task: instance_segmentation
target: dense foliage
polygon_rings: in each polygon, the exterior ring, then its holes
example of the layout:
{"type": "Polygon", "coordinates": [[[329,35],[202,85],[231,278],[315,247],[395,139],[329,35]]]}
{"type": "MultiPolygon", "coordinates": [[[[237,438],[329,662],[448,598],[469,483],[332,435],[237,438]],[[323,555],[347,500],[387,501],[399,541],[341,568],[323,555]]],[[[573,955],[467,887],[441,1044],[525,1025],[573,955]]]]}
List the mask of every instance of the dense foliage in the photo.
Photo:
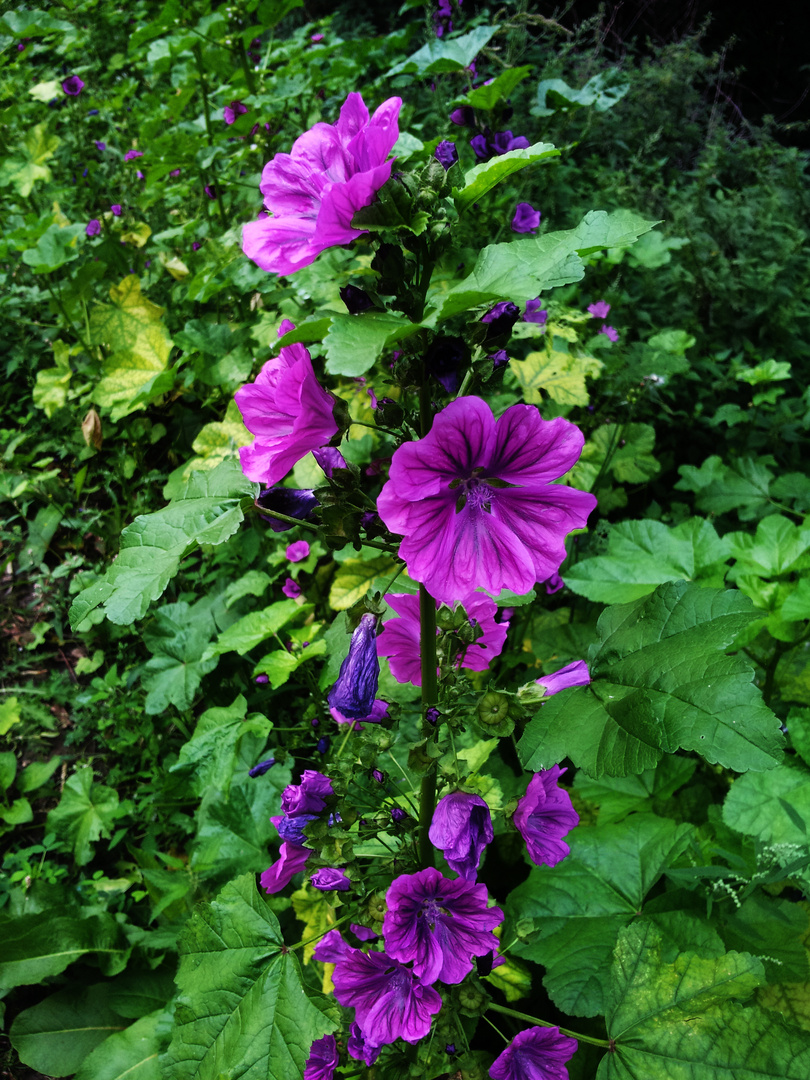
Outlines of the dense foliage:
{"type": "Polygon", "coordinates": [[[616,61],[602,51],[596,23],[573,31],[516,3],[495,7],[407,1],[398,13],[275,0],[65,3],[1,14],[0,308],[4,332],[0,474],[2,676],[0,680],[0,1011],[9,1076],[297,1079],[333,1076],[507,1078],[542,1076],[529,1048],[554,1077],[807,1077],[810,1073],[810,470],[808,177],[806,157],[724,109],[717,63],[694,38],[616,61]],[[346,201],[284,247],[304,216],[292,201],[260,218],[262,169],[313,127],[323,139],[359,91],[382,130],[397,113],[398,137],[352,150],[346,201]],[[390,971],[407,982],[415,1021],[383,1030],[361,979],[385,999],[390,971]],[[494,549],[450,531],[512,505],[514,530],[494,549]],[[277,405],[278,376],[304,395],[279,444],[261,426],[277,405]],[[444,459],[458,467],[444,506],[416,522],[444,459]],[[413,929],[420,902],[449,935],[440,951],[413,929]],[[506,460],[504,445],[521,446],[527,461],[506,460]]]}

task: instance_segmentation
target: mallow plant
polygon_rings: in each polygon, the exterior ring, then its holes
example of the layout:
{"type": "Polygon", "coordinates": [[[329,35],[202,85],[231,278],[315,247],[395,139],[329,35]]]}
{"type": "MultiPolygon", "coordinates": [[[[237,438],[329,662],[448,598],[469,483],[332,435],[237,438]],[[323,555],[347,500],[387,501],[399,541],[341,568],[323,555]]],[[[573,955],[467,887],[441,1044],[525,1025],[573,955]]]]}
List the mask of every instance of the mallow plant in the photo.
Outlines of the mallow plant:
{"type": "MultiPolygon", "coordinates": [[[[360,92],[351,92],[334,123],[319,122],[265,165],[260,183],[265,208],[243,228],[243,253],[267,274],[287,278],[349,244],[357,274],[341,291],[345,312],[329,307],[298,324],[279,319],[277,349],[234,396],[251,440],[217,470],[193,475],[168,508],[125,529],[119,560],[73,603],[74,625],[100,607],[114,622],[131,621],[162,593],[185,553],[232,537],[245,514],[258,513],[275,530],[295,530],[283,592],[305,629],[312,610],[295,566],[312,551],[355,552],[355,564],[383,562],[340,612],[305,668],[313,673],[298,706],[298,734],[270,746],[250,770],[254,785],[266,783],[279,758],[296,762],[273,822],[280,846],[259,879],[243,874],[193,915],[183,933],[176,1005],[165,1065],[171,1077],[491,1077],[495,1080],[561,1080],[569,1075],[609,1077],[808,1075],[808,1037],[750,996],[767,980],[762,958],[727,947],[697,889],[711,853],[696,828],[650,809],[597,825],[579,789],[690,775],[698,758],[717,770],[765,773],[783,758],[783,731],[752,683],[752,667],[729,648],[755,615],[743,595],[675,579],[632,603],[607,607],[579,657],[564,648],[546,672],[520,670],[516,612],[562,589],[571,541],[594,523],[598,500],[571,480],[585,436],[561,411],[521,402],[506,374],[520,359],[509,354],[515,326],[527,322],[548,335],[545,292],[583,279],[590,255],[631,244],[655,225],[626,210],[590,212],[574,229],[538,234],[541,213],[525,202],[512,206],[510,240],[483,245],[471,267],[458,252],[458,227],[504,180],[557,154],[553,147],[505,132],[460,148],[438,137],[403,167],[396,157],[401,101],[393,96],[370,111],[360,92]],[[527,880],[505,896],[487,864],[509,850],[526,864],[527,880]],[[300,940],[285,940],[276,916],[291,903],[306,928],[300,940]]],[[[281,683],[277,660],[256,677],[281,683]]],[[[297,663],[312,644],[299,635],[297,663]]]]}

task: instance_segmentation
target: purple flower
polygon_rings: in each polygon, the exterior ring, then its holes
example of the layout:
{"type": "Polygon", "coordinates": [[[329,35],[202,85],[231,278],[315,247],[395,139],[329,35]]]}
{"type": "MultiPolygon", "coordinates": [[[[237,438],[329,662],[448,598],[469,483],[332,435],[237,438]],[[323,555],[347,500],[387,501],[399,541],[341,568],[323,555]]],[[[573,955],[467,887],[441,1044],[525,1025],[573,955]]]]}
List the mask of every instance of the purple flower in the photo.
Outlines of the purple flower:
{"type": "Polygon", "coordinates": [[[106,142],[95,140],[95,144],[99,152],[104,152],[106,149],[106,142]]]}
{"type": "Polygon", "coordinates": [[[113,204],[110,208],[111,213],[116,217],[120,217],[122,214],[122,206],[119,204],[113,204]]]}
{"type": "MultiPolygon", "coordinates": [[[[566,688],[578,686],[589,685],[591,681],[589,670],[585,661],[575,661],[549,675],[545,675],[534,681],[544,688],[546,696],[550,696],[566,688]]],[[[560,578],[560,588],[563,583],[560,578]]]]}
{"type": "Polygon", "coordinates": [[[264,761],[254,766],[249,770],[248,775],[253,778],[263,775],[276,764],[275,759],[271,757],[271,758],[264,761]]]}
{"type": "Polygon", "coordinates": [[[315,947],[313,954],[315,960],[326,963],[335,963],[351,951],[351,947],[345,942],[340,931],[335,929],[328,932],[324,935],[315,947]]]}
{"type": "Polygon", "coordinates": [[[454,142],[445,140],[438,143],[434,151],[434,158],[447,170],[459,160],[456,146],[454,142]]]}
{"type": "Polygon", "coordinates": [[[367,954],[352,948],[337,962],[332,976],[335,997],[342,1006],[354,1008],[361,1036],[375,1046],[392,1043],[399,1037],[410,1043],[416,1043],[429,1033],[432,1018],[441,1008],[441,997],[433,987],[423,985],[411,971],[382,952],[371,952],[367,954]]]}
{"type": "Polygon", "coordinates": [[[339,468],[344,469],[348,468],[347,464],[339,450],[335,447],[328,446],[311,451],[317,463],[321,468],[328,479],[332,479],[334,470],[339,468]]]}
{"type": "Polygon", "coordinates": [[[491,152],[485,134],[479,134],[470,139],[470,144],[477,158],[482,162],[487,160],[491,156],[491,152]]]}
{"type": "Polygon", "coordinates": [[[327,799],[334,795],[330,778],[314,770],[305,770],[298,785],[294,784],[288,785],[282,794],[281,804],[284,814],[290,817],[305,815],[319,815],[325,808],[327,799]]]}
{"type": "MultiPolygon", "coordinates": [[[[296,489],[279,486],[273,486],[262,493],[256,500],[256,506],[260,509],[272,511],[303,520],[309,518],[314,508],[320,504],[311,489],[296,489]]],[[[294,527],[286,522],[262,515],[264,519],[270,524],[272,531],[277,532],[286,531],[294,527]]]]}
{"type": "Polygon", "coordinates": [[[191,247],[192,247],[192,251],[196,251],[195,252],[201,248],[201,243],[197,241],[193,241],[191,247]]]}
{"type": "Polygon", "coordinates": [[[511,223],[511,229],[517,233],[533,233],[539,226],[541,218],[541,212],[534,209],[529,203],[518,202],[515,213],[511,223]]]}
{"type": "Polygon", "coordinates": [[[310,546],[308,542],[304,540],[292,542],[287,548],[285,553],[286,557],[290,562],[295,563],[299,562],[307,558],[310,553],[310,546]]]}
{"type": "Polygon", "coordinates": [[[318,43],[324,40],[324,36],[323,33],[316,33],[310,36],[310,40],[314,43],[318,43]]]}
{"type": "Polygon", "coordinates": [[[344,869],[330,868],[322,868],[313,873],[310,880],[312,885],[316,888],[322,891],[349,891],[351,888],[351,883],[346,874],[344,869]]]}
{"type": "Polygon", "coordinates": [[[528,148],[530,144],[527,138],[523,136],[514,137],[511,131],[496,133],[490,143],[494,155],[498,156],[513,150],[524,148],[528,148]]]}
{"type": "Polygon", "coordinates": [[[295,324],[289,319],[285,318],[282,321],[277,331],[277,336],[280,338],[290,331],[295,330],[295,324]]]}
{"type": "Polygon", "coordinates": [[[510,333],[514,325],[520,316],[520,310],[514,303],[507,301],[500,301],[481,317],[481,322],[487,324],[488,329],[484,343],[490,342],[497,338],[510,333]]]}
{"type": "Polygon", "coordinates": [[[379,664],[376,645],[376,616],[368,613],[362,615],[359,623],[352,635],[349,651],[341,666],[337,680],[327,695],[328,704],[349,719],[361,719],[370,715],[375,701],[379,677],[379,664]]]}
{"type": "Polygon", "coordinates": [[[347,1046],[348,1053],[354,1058],[365,1062],[369,1067],[375,1063],[382,1048],[373,1044],[364,1037],[359,1025],[354,1021],[351,1026],[347,1046]]]}
{"type": "Polygon", "coordinates": [[[346,716],[334,707],[330,708],[330,714],[337,723],[355,723],[355,728],[359,729],[363,723],[379,723],[384,719],[389,719],[389,706],[387,702],[381,699],[375,699],[368,715],[354,719],[346,716]]]}
{"type": "Polygon", "coordinates": [[[513,817],[513,822],[526,842],[529,858],[537,865],[554,866],[568,854],[571,848],[561,839],[579,823],[579,816],[573,808],[569,794],[556,783],[565,770],[556,765],[550,769],[535,774],[530,781],[526,793],[519,801],[513,817]]]}
{"type": "Polygon", "coordinates": [[[461,337],[455,336],[439,335],[433,341],[424,355],[425,370],[437,380],[448,395],[456,394],[461,384],[463,370],[469,363],[471,356],[470,349],[461,337]]]}
{"type": "MultiPolygon", "coordinates": [[[[399,616],[385,622],[377,643],[378,655],[388,656],[392,674],[401,683],[410,682],[416,686],[422,686],[421,669],[419,597],[415,594],[386,594],[385,601],[399,616]]],[[[483,631],[483,636],[465,647],[456,643],[457,652],[454,661],[454,667],[478,671],[485,670],[504,647],[509,622],[495,623],[497,606],[494,600],[483,594],[471,594],[465,601],[464,607],[470,619],[475,619],[483,631]]]]}
{"type": "Polygon", "coordinates": [[[375,941],[379,939],[379,935],[374,931],[368,928],[358,924],[350,923],[350,929],[361,942],[375,941]]]}
{"type": "Polygon", "coordinates": [[[211,184],[204,185],[204,192],[209,199],[213,200],[217,198],[216,190],[215,186],[211,184]]]}
{"type": "Polygon", "coordinates": [[[430,867],[414,874],[404,874],[395,879],[386,895],[387,911],[382,925],[386,949],[390,956],[404,963],[413,962],[413,972],[428,986],[438,980],[448,984],[460,983],[474,966],[473,957],[484,955],[497,948],[498,940],[492,932],[503,920],[503,911],[497,907],[487,908],[488,893],[485,886],[473,884],[461,879],[449,880],[434,868],[430,867]]]}
{"type": "Polygon", "coordinates": [[[78,96],[84,88],[85,84],[79,76],[75,75],[71,75],[62,82],[62,88],[64,93],[69,96],[78,96]]]}
{"type": "Polygon", "coordinates": [[[347,308],[348,312],[353,315],[358,315],[372,307],[372,301],[365,291],[355,286],[349,284],[339,289],[339,294],[347,308]]]}
{"type": "Polygon", "coordinates": [[[593,318],[605,319],[610,311],[610,304],[603,300],[597,302],[588,306],[587,310],[593,318]]]}
{"type": "Polygon", "coordinates": [[[538,298],[527,301],[525,313],[523,317],[523,321],[540,325],[545,325],[548,317],[548,312],[544,309],[540,310],[542,301],[538,298]]]}
{"type": "Polygon", "coordinates": [[[181,175],[181,171],[178,167],[177,169],[171,170],[168,175],[173,178],[175,178],[181,175]]]}
{"type": "Polygon", "coordinates": [[[566,556],[564,538],[570,530],[583,527],[596,503],[594,495],[552,483],[578,460],[584,439],[578,428],[562,418],[544,421],[534,406],[513,405],[496,422],[489,406],[477,396],[456,399],[437,415],[430,433],[421,440],[402,444],[393,456],[388,480],[378,499],[378,512],[388,529],[405,537],[399,549],[412,579],[423,583],[435,598],[450,603],[481,587],[496,596],[504,587],[522,595],[557,571],[566,556]]]}
{"type": "Polygon", "coordinates": [[[281,589],[282,593],[288,598],[295,599],[302,594],[302,589],[293,578],[287,577],[281,589]]]}
{"type": "Polygon", "coordinates": [[[505,350],[501,349],[488,356],[493,362],[493,371],[497,371],[501,368],[506,366],[509,361],[509,356],[505,350]]]}
{"type": "Polygon", "coordinates": [[[313,370],[309,352],[299,343],[281,348],[278,356],[265,363],[254,383],[246,385],[236,392],[235,398],[246,426],[256,438],[252,445],[240,448],[240,460],[243,472],[250,479],[271,485],[280,481],[293,466],[310,451],[323,446],[337,433],[338,427],[333,414],[334,399],[319,384],[313,370]]]}
{"type": "Polygon", "coordinates": [[[257,684],[265,684],[269,683],[269,679],[268,675],[264,674],[260,674],[255,677],[254,682],[257,684]]]}
{"type": "Polygon", "coordinates": [[[442,798],[435,809],[429,832],[429,840],[442,852],[449,866],[465,881],[475,882],[482,852],[488,843],[492,842],[494,833],[489,808],[480,796],[456,790],[442,798]]]}
{"type": "Polygon", "coordinates": [[[290,817],[283,815],[270,817],[270,822],[275,826],[282,841],[300,847],[307,847],[305,829],[308,824],[318,818],[318,814],[302,814],[290,817]]]}
{"type": "Polygon", "coordinates": [[[559,574],[559,573],[554,572],[545,583],[546,595],[552,595],[564,587],[564,580],[559,574]]]}
{"type": "Polygon", "coordinates": [[[101,231],[101,224],[99,219],[91,219],[85,228],[86,235],[90,237],[98,236],[101,231]]]}
{"type": "Polygon", "coordinates": [[[224,120],[227,125],[232,125],[239,116],[247,113],[249,109],[240,101],[236,100],[231,102],[229,106],[224,106],[223,115],[224,120]]]}
{"type": "Polygon", "coordinates": [[[372,778],[379,784],[383,784],[385,781],[385,775],[382,771],[378,769],[374,769],[371,774],[372,778]]]}
{"type": "MultiPolygon", "coordinates": [[[[316,750],[323,755],[327,753],[331,744],[329,736],[322,736],[318,741],[316,745],[316,750]]],[[[302,647],[306,647],[310,643],[305,642],[302,647]]],[[[330,825],[331,823],[331,819],[332,815],[330,815],[330,825]]]]}
{"type": "Polygon", "coordinates": [[[455,109],[448,115],[451,122],[459,126],[473,126],[475,122],[474,110],[468,106],[463,106],[455,109]]]}
{"type": "Polygon", "coordinates": [[[140,170],[136,170],[136,178],[139,180],[144,180],[145,178],[145,174],[140,170]]]}
{"type": "Polygon", "coordinates": [[[399,807],[394,807],[391,811],[391,818],[394,823],[398,824],[405,820],[408,816],[405,810],[399,807]]]}
{"type": "Polygon", "coordinates": [[[339,1063],[339,1054],[334,1036],[330,1034],[315,1041],[311,1046],[310,1054],[304,1067],[303,1080],[331,1080],[339,1063]]]}
{"type": "Polygon", "coordinates": [[[577,1049],[577,1041],[560,1033],[557,1027],[534,1027],[518,1034],[490,1067],[489,1074],[492,1080],[568,1080],[568,1072],[565,1066],[577,1049]]]}
{"type": "Polygon", "coordinates": [[[604,322],[598,333],[606,335],[611,342],[617,342],[619,338],[619,335],[616,329],[604,322]]]}
{"type": "Polygon", "coordinates": [[[352,226],[351,221],[356,211],[370,204],[376,193],[389,179],[393,162],[386,159],[399,135],[397,119],[402,102],[398,97],[388,98],[371,117],[360,93],[351,92],[345,101],[336,124],[318,123],[294,142],[291,154],[277,154],[264,168],[260,187],[271,216],[244,225],[243,248],[246,255],[264,270],[281,274],[289,274],[312,263],[320,252],[330,247],[348,243],[365,232],[352,226]]]}
{"type": "Polygon", "coordinates": [[[92,109],[88,109],[87,114],[88,117],[93,116],[99,115],[99,111],[98,109],[90,108],[92,109]]]}
{"type": "Polygon", "coordinates": [[[127,161],[133,160],[142,156],[144,152],[136,149],[129,149],[124,155],[124,160],[127,161]]]}
{"type": "Polygon", "coordinates": [[[311,853],[307,848],[301,847],[285,841],[280,847],[280,858],[260,875],[261,886],[270,894],[278,892],[286,886],[296,874],[304,869],[308,858],[311,853]]]}

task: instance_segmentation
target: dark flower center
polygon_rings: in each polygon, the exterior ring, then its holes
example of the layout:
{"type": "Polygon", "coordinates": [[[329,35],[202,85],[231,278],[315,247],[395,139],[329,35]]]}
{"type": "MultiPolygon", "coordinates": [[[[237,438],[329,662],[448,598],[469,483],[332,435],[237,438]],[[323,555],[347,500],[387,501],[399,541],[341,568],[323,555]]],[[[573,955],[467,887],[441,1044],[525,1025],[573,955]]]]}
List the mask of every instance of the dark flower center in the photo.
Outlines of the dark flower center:
{"type": "Polygon", "coordinates": [[[434,932],[437,921],[442,917],[447,918],[452,916],[450,911],[446,908],[442,907],[439,901],[435,899],[426,899],[422,904],[417,914],[417,919],[424,919],[427,923],[429,930],[434,932]]]}

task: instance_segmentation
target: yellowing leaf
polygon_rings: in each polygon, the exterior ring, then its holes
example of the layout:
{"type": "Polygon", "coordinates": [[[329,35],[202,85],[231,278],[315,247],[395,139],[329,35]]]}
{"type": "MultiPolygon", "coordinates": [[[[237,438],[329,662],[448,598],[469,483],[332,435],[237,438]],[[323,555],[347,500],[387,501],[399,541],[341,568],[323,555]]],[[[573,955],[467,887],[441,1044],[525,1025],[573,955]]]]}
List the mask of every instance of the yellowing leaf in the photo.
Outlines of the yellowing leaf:
{"type": "Polygon", "coordinates": [[[79,351],[79,347],[72,348],[60,340],[52,342],[56,363],[54,368],[45,369],[38,372],[32,396],[34,405],[46,412],[46,416],[50,418],[56,410],[66,404],[69,385],[72,373],[70,367],[69,358],[72,353],[79,351]]]}
{"type": "Polygon", "coordinates": [[[126,231],[121,233],[121,239],[139,248],[143,247],[152,233],[150,226],[144,222],[138,222],[126,231]]]}
{"type": "Polygon", "coordinates": [[[768,1009],[779,1012],[790,1022],[810,1032],[810,981],[802,983],[789,983],[778,985],[769,985],[760,987],[757,993],[758,1003],[768,1009]]]}
{"type": "Polygon", "coordinates": [[[510,360],[510,366],[522,389],[524,401],[528,404],[540,404],[543,399],[541,391],[545,391],[553,400],[562,405],[587,405],[589,400],[585,382],[586,376],[597,377],[603,366],[602,362],[592,356],[577,357],[570,353],[552,349],[541,352],[532,352],[522,361],[510,360]]]}
{"type": "Polygon", "coordinates": [[[328,899],[328,895],[306,885],[291,895],[295,917],[306,924],[300,940],[311,942],[304,946],[302,960],[304,965],[308,964],[319,940],[336,923],[334,909],[328,899]]]}
{"type": "Polygon", "coordinates": [[[330,589],[329,601],[334,610],[341,611],[349,608],[364,596],[371,587],[379,589],[394,575],[396,564],[388,558],[381,557],[371,560],[349,559],[340,565],[330,589]]]}
{"type": "Polygon", "coordinates": [[[28,93],[36,100],[45,104],[61,95],[61,86],[59,80],[53,80],[39,83],[29,89],[28,93]]]}
{"type": "Polygon", "coordinates": [[[506,957],[499,966],[493,969],[490,975],[484,977],[489,983],[502,991],[509,1002],[517,1001],[528,996],[531,990],[532,975],[528,966],[520,961],[506,957]]]}
{"type": "Polygon", "coordinates": [[[165,252],[160,252],[158,256],[159,260],[164,267],[175,280],[182,280],[190,274],[190,271],[186,264],[177,256],[171,256],[165,252]]]}

